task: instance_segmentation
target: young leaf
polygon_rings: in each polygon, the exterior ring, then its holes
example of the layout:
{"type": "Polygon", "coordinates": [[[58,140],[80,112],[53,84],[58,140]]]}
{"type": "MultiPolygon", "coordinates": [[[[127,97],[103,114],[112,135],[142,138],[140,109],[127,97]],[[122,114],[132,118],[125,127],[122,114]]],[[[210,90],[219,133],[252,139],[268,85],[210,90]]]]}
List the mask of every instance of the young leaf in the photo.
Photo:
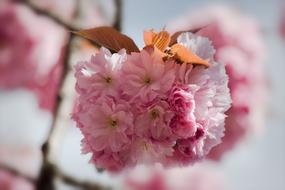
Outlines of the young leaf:
{"type": "Polygon", "coordinates": [[[144,35],[143,33],[144,38],[144,42],[146,46],[153,45],[153,40],[157,34],[157,33],[152,30],[148,30],[144,31],[144,35]]]}
{"type": "Polygon", "coordinates": [[[151,31],[145,31],[144,34],[144,41],[146,45],[146,46],[151,45],[153,45],[161,51],[164,52],[169,45],[170,40],[170,36],[168,32],[164,31],[162,31],[158,33],[151,31]]]}
{"type": "Polygon", "coordinates": [[[85,30],[81,30],[73,33],[94,42],[100,46],[104,46],[112,51],[117,52],[124,48],[126,49],[127,53],[135,52],[139,52],[139,49],[133,40],[129,37],[119,32],[113,28],[111,27],[103,26],[105,27],[99,27],[85,30]]]}
{"type": "Polygon", "coordinates": [[[193,53],[192,51],[185,47],[179,44],[176,44],[172,46],[170,52],[175,56],[173,57],[183,63],[185,63],[197,65],[203,65],[207,67],[209,67],[209,65],[208,61],[201,58],[193,53]]]}
{"type": "Polygon", "coordinates": [[[199,31],[203,28],[205,27],[199,27],[201,28],[197,28],[189,30],[179,31],[174,33],[171,37],[171,39],[169,45],[170,46],[175,45],[173,44],[177,43],[177,39],[179,35],[185,32],[197,33],[199,31]]]}

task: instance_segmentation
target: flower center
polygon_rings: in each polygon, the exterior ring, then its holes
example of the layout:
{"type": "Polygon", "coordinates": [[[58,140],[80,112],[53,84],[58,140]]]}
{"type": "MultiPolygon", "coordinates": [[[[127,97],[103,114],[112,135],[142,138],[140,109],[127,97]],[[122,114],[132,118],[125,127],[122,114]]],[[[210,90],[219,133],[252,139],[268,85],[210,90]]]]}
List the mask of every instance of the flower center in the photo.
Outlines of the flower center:
{"type": "Polygon", "coordinates": [[[112,78],[108,76],[109,77],[106,77],[104,78],[106,83],[109,84],[111,84],[112,80],[112,78]]]}
{"type": "Polygon", "coordinates": [[[5,41],[0,39],[0,50],[5,48],[6,44],[7,43],[3,42],[5,41]]]}
{"type": "Polygon", "coordinates": [[[159,117],[159,115],[160,115],[158,110],[157,109],[153,109],[150,113],[150,115],[153,120],[159,117]]]}
{"type": "Polygon", "coordinates": [[[149,147],[147,143],[145,142],[143,142],[142,147],[143,145],[143,150],[146,151],[148,151],[149,147]]]}
{"type": "Polygon", "coordinates": [[[108,121],[108,126],[111,128],[115,128],[119,125],[118,124],[117,120],[111,119],[108,121]]]}
{"type": "Polygon", "coordinates": [[[150,77],[146,76],[144,79],[144,83],[147,85],[151,84],[152,81],[150,77]]]}

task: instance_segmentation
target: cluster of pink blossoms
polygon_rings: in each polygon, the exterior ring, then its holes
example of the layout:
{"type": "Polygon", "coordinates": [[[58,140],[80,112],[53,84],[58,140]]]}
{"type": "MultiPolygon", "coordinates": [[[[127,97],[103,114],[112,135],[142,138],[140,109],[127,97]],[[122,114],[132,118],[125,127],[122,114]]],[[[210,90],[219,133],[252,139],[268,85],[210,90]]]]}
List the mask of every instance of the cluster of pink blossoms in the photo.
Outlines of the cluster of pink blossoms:
{"type": "Polygon", "coordinates": [[[168,29],[172,32],[189,29],[195,27],[203,27],[197,34],[209,38],[213,43],[213,45],[216,50],[215,59],[219,62],[225,64],[227,74],[229,75],[229,84],[232,100],[232,106],[226,113],[228,116],[225,122],[225,135],[222,140],[223,142],[213,149],[210,154],[210,158],[218,159],[227,151],[233,148],[235,144],[243,139],[249,134],[258,133],[263,126],[264,120],[266,93],[265,79],[263,65],[265,57],[265,46],[262,37],[262,33],[257,22],[252,18],[245,16],[234,10],[223,6],[214,6],[216,7],[207,8],[198,12],[193,12],[189,15],[178,19],[169,25],[168,29]]]}
{"type": "Polygon", "coordinates": [[[177,38],[177,43],[187,48],[201,58],[208,61],[211,66],[207,68],[201,65],[179,64],[174,60],[164,60],[161,54],[151,48],[146,48],[137,53],[126,54],[124,49],[112,55],[109,50],[103,48],[89,61],[81,62],[76,65],[76,89],[79,94],[76,109],[73,116],[84,137],[82,144],[84,153],[92,153],[92,161],[97,167],[112,170],[119,170],[126,167],[131,167],[139,163],[150,164],[158,162],[166,166],[190,164],[201,159],[215,146],[220,143],[223,135],[224,127],[225,112],[230,106],[230,97],[227,85],[228,81],[224,66],[214,61],[214,50],[209,39],[190,33],[183,33],[177,38]]]}

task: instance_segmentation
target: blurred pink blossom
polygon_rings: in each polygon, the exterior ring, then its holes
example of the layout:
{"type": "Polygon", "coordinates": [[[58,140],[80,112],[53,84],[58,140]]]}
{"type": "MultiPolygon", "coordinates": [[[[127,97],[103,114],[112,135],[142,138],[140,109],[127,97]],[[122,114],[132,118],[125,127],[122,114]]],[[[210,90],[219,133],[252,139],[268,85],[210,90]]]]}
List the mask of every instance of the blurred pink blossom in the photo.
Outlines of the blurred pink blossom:
{"type": "Polygon", "coordinates": [[[67,21],[71,21],[73,19],[76,2],[78,0],[59,0],[61,1],[55,0],[31,0],[31,2],[43,9],[48,11],[54,14],[62,19],[67,21]]]}
{"type": "Polygon", "coordinates": [[[225,111],[229,108],[231,102],[227,85],[228,80],[225,71],[224,65],[214,62],[214,50],[209,39],[189,33],[182,33],[177,42],[184,46],[203,59],[208,60],[211,65],[208,69],[203,66],[193,66],[189,64],[176,64],[174,60],[163,61],[161,54],[155,51],[145,50],[127,55],[123,49],[119,53],[111,54],[108,49],[102,48],[90,61],[80,62],[75,66],[76,88],[79,95],[73,117],[84,136],[82,143],[83,152],[92,154],[92,161],[97,167],[112,170],[119,170],[126,167],[131,167],[140,163],[147,164],[152,164],[159,162],[166,166],[181,165],[187,165],[204,158],[213,147],[220,143],[224,128],[225,111]]]}
{"type": "Polygon", "coordinates": [[[10,166],[16,169],[18,169],[24,173],[30,176],[37,176],[41,163],[41,154],[40,150],[39,150],[34,147],[30,145],[26,145],[22,143],[21,145],[14,145],[10,142],[2,142],[1,140],[0,145],[0,163],[4,165],[10,166]]]}
{"type": "MultiPolygon", "coordinates": [[[[64,20],[69,23],[72,23],[77,25],[81,28],[91,28],[97,26],[107,25],[111,25],[113,23],[111,23],[106,19],[102,9],[97,1],[91,0],[78,1],[76,0],[32,0],[33,3],[41,8],[50,12],[64,20]]],[[[107,8],[111,9],[110,7],[107,8]]]]}
{"type": "Polygon", "coordinates": [[[33,53],[35,46],[36,41],[33,38],[25,28],[25,27],[21,22],[17,14],[17,10],[16,6],[8,4],[1,3],[0,16],[1,27],[0,34],[1,43],[0,50],[0,75],[1,79],[0,81],[1,85],[8,88],[12,87],[19,86],[29,83],[34,78],[32,78],[35,74],[35,65],[30,63],[34,62],[33,53]],[[18,53],[15,55],[16,51],[18,53]]]}
{"type": "Polygon", "coordinates": [[[280,22],[279,29],[281,37],[285,38],[285,10],[284,12],[285,8],[285,4],[284,4],[281,11],[280,22]]]}
{"type": "Polygon", "coordinates": [[[261,32],[257,22],[253,19],[227,7],[219,6],[199,10],[198,12],[193,12],[187,16],[182,17],[175,20],[168,25],[168,30],[172,32],[199,27],[203,27],[197,34],[209,38],[213,43],[216,50],[215,59],[219,62],[224,63],[226,67],[226,71],[229,76],[229,86],[233,102],[233,105],[227,113],[226,126],[225,135],[222,140],[223,142],[211,151],[210,157],[214,159],[219,159],[225,151],[232,149],[234,145],[248,134],[255,133],[261,129],[264,121],[265,89],[265,80],[263,68],[263,63],[265,56],[265,47],[263,43],[261,32]]]}
{"type": "Polygon", "coordinates": [[[32,190],[35,188],[30,183],[19,177],[14,176],[8,172],[6,171],[0,170],[0,189],[3,190],[32,190]]]}
{"type": "Polygon", "coordinates": [[[0,13],[0,24],[1,22],[0,37],[0,88],[11,89],[18,87],[26,88],[35,92],[39,100],[39,106],[47,110],[52,111],[54,106],[54,101],[57,91],[62,68],[63,54],[62,56],[63,49],[67,36],[65,31],[50,20],[46,18],[35,15],[33,12],[23,5],[10,3],[3,1],[5,2],[1,2],[0,13]]]}
{"type": "Polygon", "coordinates": [[[211,167],[206,164],[199,164],[194,166],[182,168],[177,168],[168,170],[164,170],[158,167],[154,168],[144,167],[138,167],[125,176],[125,180],[123,186],[129,190],[224,190],[228,189],[226,181],[224,175],[215,168],[211,167]]]}

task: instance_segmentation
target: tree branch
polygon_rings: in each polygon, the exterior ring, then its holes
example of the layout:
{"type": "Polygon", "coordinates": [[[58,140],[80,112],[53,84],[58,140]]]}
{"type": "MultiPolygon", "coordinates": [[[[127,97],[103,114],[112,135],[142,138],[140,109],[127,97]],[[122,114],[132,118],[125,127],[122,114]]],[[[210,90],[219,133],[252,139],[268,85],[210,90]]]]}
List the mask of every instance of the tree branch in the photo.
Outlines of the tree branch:
{"type": "Polygon", "coordinates": [[[23,0],[19,2],[21,2],[23,3],[31,9],[38,14],[43,15],[51,19],[58,24],[62,26],[70,31],[78,31],[79,29],[78,27],[72,24],[65,21],[59,17],[46,10],[39,7],[33,3],[29,0],[23,0]]]}
{"type": "Polygon", "coordinates": [[[115,28],[119,31],[123,30],[122,29],[122,18],[123,14],[122,16],[123,9],[122,11],[123,7],[123,3],[122,0],[115,0],[116,13],[115,20],[114,25],[113,23],[114,28],[115,28]]]}
{"type": "Polygon", "coordinates": [[[56,162],[56,156],[58,149],[58,145],[61,140],[66,128],[68,125],[69,121],[66,121],[65,114],[72,110],[72,98],[68,96],[67,90],[69,85],[73,85],[72,80],[70,83],[70,77],[68,77],[69,72],[70,68],[70,56],[72,48],[71,43],[72,43],[73,35],[71,34],[67,44],[65,48],[66,49],[65,54],[65,59],[63,65],[63,71],[59,90],[56,101],[56,106],[53,114],[53,118],[51,127],[47,138],[45,142],[42,146],[43,162],[42,166],[37,183],[37,190],[55,190],[54,183],[54,179],[56,175],[56,167],[52,164],[56,162]]]}
{"type": "MultiPolygon", "coordinates": [[[[61,170],[54,165],[55,166],[52,166],[54,169],[56,177],[57,177],[65,183],[72,186],[77,187],[84,189],[93,190],[111,190],[111,188],[109,187],[102,187],[98,184],[87,181],[82,181],[75,178],[66,174],[61,170]]],[[[36,179],[21,172],[12,167],[0,163],[0,171],[4,171],[9,173],[14,176],[21,178],[32,184],[36,184],[36,179]]]]}
{"type": "Polygon", "coordinates": [[[32,177],[25,174],[9,166],[5,165],[1,163],[0,164],[0,170],[6,171],[13,175],[24,179],[29,182],[33,184],[35,184],[35,182],[36,180],[32,177]]]}
{"type": "Polygon", "coordinates": [[[85,181],[81,181],[74,178],[73,177],[60,172],[60,170],[59,169],[58,176],[61,180],[67,184],[77,187],[79,187],[83,189],[90,190],[111,190],[111,188],[109,187],[103,187],[98,184],[93,183],[91,182],[85,181]]]}

